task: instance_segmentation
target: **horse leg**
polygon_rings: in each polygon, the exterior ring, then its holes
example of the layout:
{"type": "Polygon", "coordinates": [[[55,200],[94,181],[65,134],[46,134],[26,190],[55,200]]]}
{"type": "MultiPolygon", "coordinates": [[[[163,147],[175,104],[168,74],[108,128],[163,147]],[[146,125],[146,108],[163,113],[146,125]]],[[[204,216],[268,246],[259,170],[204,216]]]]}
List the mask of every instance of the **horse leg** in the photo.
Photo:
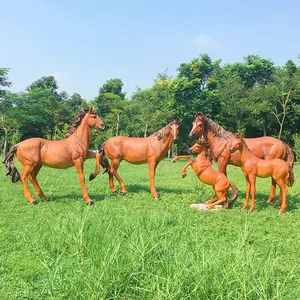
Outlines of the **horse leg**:
{"type": "Polygon", "coordinates": [[[249,178],[251,187],[252,201],[251,206],[249,212],[250,214],[255,208],[255,201],[256,185],[256,176],[254,175],[249,175],[249,178]]]}
{"type": "Polygon", "coordinates": [[[280,187],[281,193],[281,205],[280,209],[278,213],[280,215],[286,210],[287,204],[287,194],[288,190],[286,186],[285,181],[281,178],[277,180],[277,183],[280,187]]]}
{"type": "Polygon", "coordinates": [[[41,199],[46,200],[47,198],[44,194],[42,190],[39,185],[38,181],[37,180],[37,176],[42,166],[42,164],[39,164],[34,167],[29,176],[29,179],[34,187],[37,193],[41,199]]]}
{"type": "MultiPolygon", "coordinates": [[[[210,204],[208,204],[208,208],[212,209],[216,207],[215,206],[220,204],[224,202],[225,202],[226,198],[226,192],[222,191],[216,191],[216,196],[218,200],[210,204]]],[[[206,202],[205,202],[206,204],[208,203],[206,202]]]]}
{"type": "Polygon", "coordinates": [[[121,193],[125,194],[127,193],[125,184],[124,183],[119,175],[117,171],[118,167],[119,167],[120,161],[119,159],[113,159],[111,162],[111,169],[110,171],[112,174],[109,173],[109,181],[111,190],[114,192],[116,191],[116,188],[114,186],[113,179],[112,175],[115,176],[118,181],[120,186],[121,186],[121,193]]]}
{"type": "Polygon", "coordinates": [[[80,158],[73,161],[73,162],[77,170],[78,174],[78,178],[82,189],[82,193],[83,197],[86,202],[87,205],[92,205],[93,203],[93,201],[89,198],[86,187],[85,183],[85,179],[83,169],[83,160],[84,159],[80,158]]]}
{"type": "Polygon", "coordinates": [[[29,175],[34,167],[35,166],[29,165],[24,165],[20,176],[20,179],[22,183],[24,192],[24,195],[28,202],[33,205],[37,204],[37,202],[32,196],[32,195],[29,190],[28,185],[28,179],[29,175]]]}
{"type": "Polygon", "coordinates": [[[276,195],[276,181],[272,178],[271,177],[272,183],[270,194],[268,199],[267,202],[269,204],[273,201],[276,195]]]}
{"type": "Polygon", "coordinates": [[[153,158],[148,160],[149,173],[150,181],[150,189],[152,194],[154,198],[158,200],[160,197],[156,190],[155,185],[155,171],[158,164],[158,163],[155,158],[153,160],[153,158]]]}
{"type": "Polygon", "coordinates": [[[250,182],[248,176],[245,176],[246,182],[246,196],[244,204],[242,207],[242,209],[246,209],[248,207],[250,192],[250,182]]]}
{"type": "Polygon", "coordinates": [[[189,162],[183,167],[181,172],[182,174],[182,178],[185,178],[187,174],[186,173],[186,169],[194,163],[195,162],[191,161],[189,162]]]}
{"type": "Polygon", "coordinates": [[[96,164],[94,173],[90,173],[90,177],[89,179],[90,181],[96,178],[100,171],[100,159],[101,157],[99,153],[91,152],[93,151],[88,151],[87,153],[87,157],[86,157],[87,159],[94,158],[96,159],[96,164]]]}

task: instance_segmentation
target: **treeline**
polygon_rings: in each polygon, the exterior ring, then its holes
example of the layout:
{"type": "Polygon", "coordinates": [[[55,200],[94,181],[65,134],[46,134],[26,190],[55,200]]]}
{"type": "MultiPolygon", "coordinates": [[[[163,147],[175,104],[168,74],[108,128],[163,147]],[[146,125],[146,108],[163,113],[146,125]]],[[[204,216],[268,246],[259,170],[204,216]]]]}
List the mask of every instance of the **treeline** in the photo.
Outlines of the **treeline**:
{"type": "Polygon", "coordinates": [[[96,149],[98,145],[110,137],[116,135],[124,135],[136,137],[148,136],[166,124],[175,115],[180,117],[180,133],[177,153],[185,152],[192,142],[187,138],[195,112],[202,112],[228,130],[234,132],[241,132],[248,137],[255,137],[267,135],[282,139],[292,146],[296,154],[300,160],[300,68],[292,60],[288,60],[284,66],[275,66],[271,60],[252,55],[245,57],[242,62],[221,65],[221,60],[213,61],[207,54],[203,54],[189,62],[180,64],[177,70],[177,75],[173,78],[169,76],[167,71],[158,74],[151,87],[144,89],[138,88],[131,98],[127,98],[123,90],[123,83],[121,79],[110,79],[100,88],[98,93],[93,100],[86,101],[78,94],[69,95],[65,92],[58,92],[58,84],[53,76],[43,77],[32,83],[23,93],[13,93],[9,91],[11,85],[8,68],[0,68],[0,144],[2,153],[5,153],[10,146],[29,137],[42,137],[50,139],[62,139],[67,128],[80,108],[93,105],[108,127],[108,131],[94,133],[91,148],[96,149]]]}

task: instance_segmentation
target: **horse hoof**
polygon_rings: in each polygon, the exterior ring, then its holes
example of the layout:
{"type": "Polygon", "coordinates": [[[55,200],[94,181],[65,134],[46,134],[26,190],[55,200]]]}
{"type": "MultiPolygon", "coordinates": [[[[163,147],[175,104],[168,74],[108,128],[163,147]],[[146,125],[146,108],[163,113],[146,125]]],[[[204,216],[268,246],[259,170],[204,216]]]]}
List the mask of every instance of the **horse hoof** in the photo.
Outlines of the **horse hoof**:
{"type": "Polygon", "coordinates": [[[39,203],[35,200],[34,200],[30,202],[30,206],[31,204],[33,206],[38,204],[39,203]]]}
{"type": "Polygon", "coordinates": [[[123,196],[124,196],[128,193],[126,192],[121,192],[120,194],[123,196]]]}
{"type": "Polygon", "coordinates": [[[86,203],[89,207],[90,206],[94,205],[94,202],[92,200],[86,203]]]}
{"type": "Polygon", "coordinates": [[[161,198],[160,199],[160,194],[158,194],[153,198],[156,200],[160,200],[161,198]]]}
{"type": "Polygon", "coordinates": [[[95,177],[93,173],[90,173],[89,180],[89,181],[93,181],[91,180],[95,179],[95,177]]]}

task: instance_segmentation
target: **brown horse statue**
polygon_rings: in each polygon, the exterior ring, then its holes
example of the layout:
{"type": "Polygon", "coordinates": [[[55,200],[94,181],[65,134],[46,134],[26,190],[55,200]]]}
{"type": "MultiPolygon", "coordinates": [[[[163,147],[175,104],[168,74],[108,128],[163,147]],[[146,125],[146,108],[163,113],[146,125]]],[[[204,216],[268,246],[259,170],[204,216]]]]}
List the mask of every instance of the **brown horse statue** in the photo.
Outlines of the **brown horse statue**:
{"type": "MultiPolygon", "coordinates": [[[[218,124],[207,117],[202,113],[195,113],[195,118],[192,124],[192,128],[188,137],[198,137],[203,136],[209,143],[211,147],[214,159],[218,161],[218,171],[223,173],[226,175],[227,164],[241,167],[241,155],[239,151],[232,153],[230,151],[232,144],[235,139],[233,133],[225,130],[218,124]]],[[[253,138],[246,138],[244,139],[251,152],[258,158],[267,160],[270,159],[278,158],[286,161],[291,168],[293,168],[294,162],[294,155],[290,146],[278,139],[268,136],[263,137],[253,138]]],[[[276,184],[272,177],[272,186],[268,202],[276,193],[276,184]]],[[[293,183],[295,178],[290,178],[293,183]]]]}
{"type": "MultiPolygon", "coordinates": [[[[246,198],[242,209],[246,209],[248,205],[250,193],[250,188],[252,195],[252,203],[249,212],[252,212],[255,208],[256,177],[263,177],[261,178],[270,177],[279,185],[280,189],[280,198],[277,204],[281,206],[278,214],[282,214],[286,210],[287,204],[287,189],[286,185],[291,187],[293,184],[293,179],[294,177],[292,167],[288,163],[281,159],[277,159],[263,160],[255,156],[251,151],[242,136],[242,134],[238,135],[234,135],[234,140],[230,150],[232,154],[238,150],[239,150],[241,158],[242,170],[245,176],[247,185],[246,186],[246,198]]],[[[268,199],[268,203],[271,203],[275,196],[274,194],[273,197],[268,199]]]]}
{"type": "Polygon", "coordinates": [[[225,208],[228,208],[229,204],[233,203],[236,199],[238,195],[238,190],[236,186],[228,180],[228,178],[222,173],[215,170],[211,167],[212,161],[212,156],[210,150],[209,144],[203,139],[199,139],[188,151],[193,154],[198,154],[196,160],[197,161],[193,161],[190,156],[175,156],[171,162],[175,162],[180,159],[187,159],[189,162],[183,167],[182,172],[182,178],[186,177],[186,170],[190,165],[199,179],[199,180],[205,184],[212,185],[214,190],[216,194],[216,197],[205,202],[208,206],[208,208],[213,209],[216,205],[223,204],[225,208]],[[227,200],[228,190],[230,186],[233,190],[233,194],[231,199],[227,200]]]}
{"type": "Polygon", "coordinates": [[[43,165],[54,168],[63,169],[75,166],[77,170],[79,180],[81,185],[83,197],[87,204],[91,205],[93,202],[89,197],[86,189],[83,170],[83,164],[86,159],[98,157],[100,155],[88,150],[91,139],[91,127],[104,130],[105,126],[103,122],[92,108],[87,110],[83,110],[78,114],[77,119],[68,129],[66,140],[60,140],[56,141],[39,138],[29,138],[13,146],[11,150],[7,154],[3,162],[6,165],[7,173],[12,181],[14,183],[21,179],[25,197],[30,204],[34,205],[38,203],[32,196],[28,187],[28,177],[40,198],[47,199],[38,183],[37,178],[38,173],[43,165]],[[14,164],[13,158],[15,154],[23,166],[21,175],[17,170],[14,164]]]}
{"type": "Polygon", "coordinates": [[[135,138],[123,136],[116,136],[109,139],[100,146],[99,149],[100,157],[99,157],[95,172],[90,175],[90,180],[94,179],[98,174],[100,170],[99,163],[108,171],[109,177],[109,186],[113,193],[117,191],[114,184],[113,177],[117,179],[121,187],[121,193],[126,193],[126,186],[117,172],[120,162],[123,160],[133,164],[141,164],[148,163],[150,180],[150,189],[152,194],[155,199],[159,199],[159,195],[156,190],[155,185],[155,174],[156,168],[159,162],[166,157],[167,152],[171,148],[172,142],[177,143],[178,135],[178,118],[174,119],[172,118],[169,124],[151,135],[151,136],[143,138],[135,138]],[[106,164],[102,162],[106,160],[104,156],[107,156],[111,161],[109,169],[106,164]]]}

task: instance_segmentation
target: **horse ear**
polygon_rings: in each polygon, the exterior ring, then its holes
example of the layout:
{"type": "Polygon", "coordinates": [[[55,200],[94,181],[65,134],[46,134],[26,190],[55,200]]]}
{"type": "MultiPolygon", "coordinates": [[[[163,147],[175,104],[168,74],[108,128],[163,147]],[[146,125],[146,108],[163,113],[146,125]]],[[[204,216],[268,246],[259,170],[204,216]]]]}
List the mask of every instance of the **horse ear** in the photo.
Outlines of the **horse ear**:
{"type": "Polygon", "coordinates": [[[243,137],[243,134],[241,132],[239,136],[242,140],[243,137]]]}
{"type": "Polygon", "coordinates": [[[176,119],[177,122],[179,122],[179,116],[177,116],[176,119]]]}
{"type": "Polygon", "coordinates": [[[201,112],[200,111],[199,116],[204,117],[205,117],[203,113],[201,112]]]}
{"type": "Polygon", "coordinates": [[[88,111],[88,114],[91,114],[93,111],[93,107],[90,107],[88,111]]]}
{"type": "Polygon", "coordinates": [[[196,111],[194,114],[194,117],[198,117],[198,113],[196,111]]]}

